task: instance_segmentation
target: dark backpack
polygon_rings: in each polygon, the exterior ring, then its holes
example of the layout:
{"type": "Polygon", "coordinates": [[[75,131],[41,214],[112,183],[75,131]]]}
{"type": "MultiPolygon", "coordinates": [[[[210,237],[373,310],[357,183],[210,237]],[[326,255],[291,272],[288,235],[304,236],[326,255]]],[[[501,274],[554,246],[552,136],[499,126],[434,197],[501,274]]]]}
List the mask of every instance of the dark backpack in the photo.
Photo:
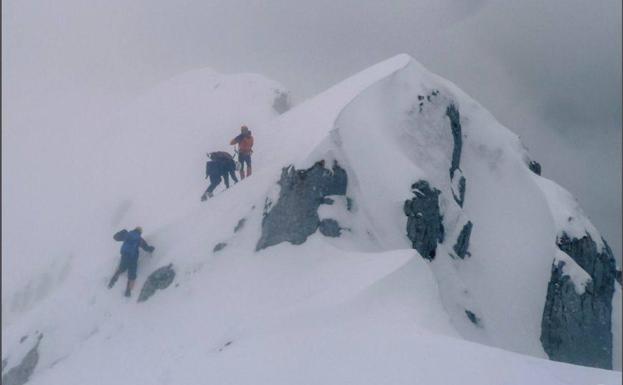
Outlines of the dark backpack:
{"type": "Polygon", "coordinates": [[[128,232],[128,231],[124,229],[114,234],[113,239],[116,241],[123,241],[126,239],[128,232]]]}
{"type": "Polygon", "coordinates": [[[222,151],[219,151],[211,153],[211,159],[216,160],[231,160],[233,159],[232,155],[226,152],[222,151]]]}
{"type": "Polygon", "coordinates": [[[206,176],[215,175],[220,175],[219,165],[217,161],[211,160],[207,162],[206,163],[206,176]]]}

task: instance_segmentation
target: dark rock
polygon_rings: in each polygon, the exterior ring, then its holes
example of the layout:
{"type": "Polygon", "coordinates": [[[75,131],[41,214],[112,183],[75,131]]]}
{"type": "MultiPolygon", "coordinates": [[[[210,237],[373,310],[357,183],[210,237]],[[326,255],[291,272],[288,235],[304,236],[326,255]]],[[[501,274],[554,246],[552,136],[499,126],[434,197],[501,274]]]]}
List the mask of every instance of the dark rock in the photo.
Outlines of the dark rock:
{"type": "Polygon", "coordinates": [[[29,336],[25,335],[21,337],[19,342],[20,344],[24,342],[28,337],[29,336]]]}
{"type": "Polygon", "coordinates": [[[622,272],[621,270],[617,270],[615,274],[616,274],[615,277],[618,283],[623,286],[622,277],[622,272]]]}
{"type": "Polygon", "coordinates": [[[552,264],[551,275],[542,319],[541,342],[550,359],[575,364],[610,369],[612,368],[612,327],[611,322],[613,293],[616,273],[615,262],[610,249],[606,243],[603,250],[598,250],[596,244],[588,234],[580,239],[571,238],[565,232],[557,241],[558,248],[567,254],[583,269],[590,275],[591,279],[586,285],[584,293],[578,294],[570,277],[563,274],[564,261],[552,264]]]}
{"type": "Polygon", "coordinates": [[[537,161],[531,160],[528,165],[529,169],[538,175],[541,175],[541,165],[537,161]]]}
{"type": "Polygon", "coordinates": [[[215,245],[213,249],[213,253],[215,253],[223,249],[227,246],[227,243],[223,242],[220,242],[215,245]]]}
{"type": "Polygon", "coordinates": [[[276,95],[273,102],[273,109],[279,114],[281,114],[287,111],[291,108],[288,94],[284,92],[280,91],[276,90],[278,91],[275,91],[276,95]]]}
{"type": "Polygon", "coordinates": [[[243,218],[239,220],[239,221],[236,225],[234,229],[234,233],[235,233],[241,230],[244,226],[246,222],[246,218],[243,218]]]}
{"type": "Polygon", "coordinates": [[[451,163],[450,172],[450,176],[452,180],[455,170],[460,169],[460,160],[462,148],[462,131],[460,121],[460,115],[458,110],[454,104],[450,104],[446,110],[446,115],[449,119],[451,124],[451,129],[454,143],[451,163]]]}
{"type": "Polygon", "coordinates": [[[329,219],[323,219],[319,224],[319,230],[322,235],[329,237],[339,237],[341,234],[341,229],[338,222],[336,220],[328,218],[329,219]]]}
{"type": "Polygon", "coordinates": [[[2,367],[1,369],[3,372],[8,363],[8,360],[7,359],[3,359],[2,362],[2,367]]]}
{"type": "Polygon", "coordinates": [[[415,197],[404,202],[404,213],[408,216],[407,225],[407,236],[412,242],[412,247],[418,251],[423,258],[430,260],[434,259],[438,242],[442,242],[444,237],[444,232],[438,199],[440,191],[430,187],[428,181],[420,180],[412,185],[412,189],[415,197]]]}
{"type": "MultiPolygon", "coordinates": [[[[460,121],[460,112],[454,104],[450,104],[446,110],[446,115],[450,121],[453,140],[453,149],[450,170],[450,179],[454,181],[456,172],[460,171],[460,161],[462,149],[462,129],[460,121]]],[[[458,177],[458,197],[455,191],[453,191],[453,197],[459,206],[463,206],[465,196],[466,180],[462,173],[458,177]]]]}
{"type": "Polygon", "coordinates": [[[265,200],[263,212],[263,216],[266,216],[272,207],[273,203],[272,200],[267,197],[265,200]]]}
{"type": "Polygon", "coordinates": [[[422,101],[424,98],[424,96],[422,95],[418,95],[417,97],[419,101],[422,101]]]}
{"type": "Polygon", "coordinates": [[[320,221],[316,210],[328,195],[345,195],[347,186],[347,174],[336,162],[331,170],[324,168],[324,161],[320,161],[307,170],[297,170],[292,166],[284,168],[279,183],[281,189],[277,203],[268,207],[269,211],[265,208],[265,214],[262,221],[262,233],[255,250],[260,250],[285,241],[295,244],[302,244],[308,236],[314,233],[318,227],[320,221]]]}
{"type": "Polygon", "coordinates": [[[482,327],[481,324],[479,317],[476,316],[473,312],[469,310],[465,310],[465,312],[469,320],[475,325],[479,327],[482,327]]]}
{"type": "MultiPolygon", "coordinates": [[[[38,347],[44,335],[40,334],[35,345],[31,348],[18,365],[8,370],[7,373],[2,376],[2,385],[22,385],[27,382],[34,371],[39,359],[38,347]]],[[[3,361],[3,368],[6,364],[3,361]]]]}
{"type": "Polygon", "coordinates": [[[347,211],[352,212],[353,206],[354,203],[352,198],[348,197],[346,197],[347,211]]]}
{"type": "Polygon", "coordinates": [[[459,181],[459,195],[457,203],[462,207],[464,202],[466,189],[466,180],[465,178],[462,174],[459,181]]]}
{"type": "Polygon", "coordinates": [[[461,231],[453,248],[456,254],[459,258],[463,259],[467,256],[471,256],[468,251],[470,238],[473,225],[471,221],[468,221],[463,227],[461,231]]]}
{"type": "Polygon", "coordinates": [[[326,197],[325,197],[321,199],[321,204],[332,205],[334,204],[334,200],[330,198],[326,197]]]}
{"type": "Polygon", "coordinates": [[[175,277],[175,272],[171,264],[161,267],[156,270],[150,274],[145,283],[142,289],[138,298],[138,302],[143,302],[150,298],[157,290],[162,290],[167,288],[173,281],[175,277]]]}
{"type": "Polygon", "coordinates": [[[465,194],[466,184],[466,180],[463,175],[455,174],[459,177],[458,184],[458,197],[455,192],[453,188],[452,191],[453,197],[456,203],[461,207],[463,206],[465,194]]]}

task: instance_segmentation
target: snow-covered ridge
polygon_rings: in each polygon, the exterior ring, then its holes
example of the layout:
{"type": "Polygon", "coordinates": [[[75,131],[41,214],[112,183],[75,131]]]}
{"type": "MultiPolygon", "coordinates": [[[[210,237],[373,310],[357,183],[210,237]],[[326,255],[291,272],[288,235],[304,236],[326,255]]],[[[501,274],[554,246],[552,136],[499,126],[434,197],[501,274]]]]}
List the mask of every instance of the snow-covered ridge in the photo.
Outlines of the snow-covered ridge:
{"type": "Polygon", "coordinates": [[[2,306],[4,328],[12,322],[77,275],[91,277],[100,275],[111,268],[111,261],[118,253],[118,246],[103,235],[117,231],[121,227],[144,223],[151,233],[196,209],[196,199],[206,187],[202,174],[207,151],[228,150],[228,142],[241,124],[245,123],[253,127],[276,117],[278,113],[274,108],[275,100],[288,93],[279,83],[256,74],[222,75],[208,69],[200,69],[177,76],[158,85],[121,109],[92,117],[91,137],[75,144],[73,134],[58,127],[57,136],[64,137],[65,147],[55,145],[52,154],[31,153],[31,157],[40,157],[37,168],[37,179],[50,180],[48,189],[39,190],[40,200],[27,199],[31,184],[11,186],[19,191],[12,195],[11,209],[19,211],[19,215],[6,214],[18,222],[12,227],[3,229],[3,267],[12,273],[3,275],[2,306]],[[54,223],[46,229],[39,229],[39,223],[54,223]],[[66,161],[72,164],[72,168],[58,168],[66,161]]]}
{"type": "MultiPolygon", "coordinates": [[[[409,247],[401,204],[409,195],[409,187],[418,180],[425,180],[441,193],[439,202],[446,239],[441,241],[437,251],[446,251],[446,258],[437,258],[431,265],[441,286],[442,296],[456,327],[468,339],[546,358],[541,339],[544,309],[552,304],[545,303],[551,267],[560,260],[557,245],[562,235],[578,240],[588,234],[608,261],[606,281],[613,288],[614,266],[610,264],[612,257],[595,228],[585,216],[569,193],[554,183],[534,174],[528,163],[529,156],[517,136],[501,125],[485,110],[454,85],[430,73],[414,60],[403,56],[398,56],[356,76],[359,84],[366,84],[354,98],[350,93],[336,119],[334,112],[320,103],[323,99],[294,110],[270,125],[287,144],[295,143],[290,154],[280,150],[281,164],[291,164],[298,169],[307,168],[322,158],[328,165],[336,161],[348,176],[348,191],[344,194],[355,202],[358,230],[349,230],[350,246],[360,250],[362,243],[375,250],[391,250],[409,247]],[[469,258],[458,261],[456,255],[458,243],[469,244],[469,258]],[[485,328],[474,328],[474,319],[487,324],[485,328]],[[385,73],[373,81],[363,82],[381,74],[384,66],[385,73]],[[456,116],[454,123],[449,112],[450,107],[456,116]],[[453,125],[457,125],[461,133],[455,134],[453,125]],[[325,120],[308,119],[321,115],[325,120]]],[[[583,285],[588,274],[580,270],[570,276],[577,288],[583,285]]],[[[615,357],[620,354],[620,341],[614,341],[615,357]]],[[[270,202],[277,200],[278,192],[270,193],[270,202]]],[[[602,301],[610,302],[607,290],[602,301]]],[[[573,267],[568,263],[564,275],[573,267]]]]}
{"type": "MultiPolygon", "coordinates": [[[[76,260],[56,291],[3,327],[4,376],[36,346],[39,357],[29,384],[188,383],[411,383],[534,383],[619,383],[620,373],[546,361],[539,338],[551,267],[557,255],[558,215],[524,160],[528,157],[518,138],[454,85],[428,72],[408,55],[400,55],[352,77],[277,118],[273,98],[284,90],[275,83],[254,76],[222,77],[209,71],[193,73],[171,80],[120,115],[115,136],[105,137],[99,161],[105,171],[100,175],[101,211],[87,219],[97,224],[80,234],[85,241],[76,245],[76,254],[106,256],[76,260]],[[284,242],[255,251],[264,230],[263,222],[288,189],[276,184],[284,178],[283,168],[303,172],[314,167],[327,168],[330,179],[342,174],[330,169],[336,164],[347,174],[346,191],[327,195],[317,208],[318,220],[334,219],[342,228],[338,238],[313,231],[300,246],[284,242]],[[142,256],[137,287],[141,287],[154,269],[173,263],[175,282],[142,304],[122,300],[119,286],[109,292],[104,286],[115,265],[119,245],[108,238],[116,229],[138,225],[145,227],[147,240],[158,248],[152,258],[142,256]],[[202,178],[205,151],[224,149],[241,123],[249,125],[255,137],[254,175],[202,204],[198,199],[206,184],[202,178]],[[422,179],[436,190],[444,234],[431,261],[412,247],[404,204],[426,193],[411,186],[422,179]],[[473,223],[465,255],[458,257],[455,246],[468,222],[473,223]],[[459,112],[461,152],[449,112],[450,104],[459,112]],[[458,200],[460,176],[464,178],[464,200],[458,200]],[[540,357],[528,357],[498,348],[540,357]],[[131,158],[118,159],[119,152],[131,158]]],[[[572,277],[585,278],[577,266],[573,266],[572,277]]],[[[286,174],[296,184],[300,174],[286,174]]],[[[291,211],[294,222],[305,219],[291,211]]]]}

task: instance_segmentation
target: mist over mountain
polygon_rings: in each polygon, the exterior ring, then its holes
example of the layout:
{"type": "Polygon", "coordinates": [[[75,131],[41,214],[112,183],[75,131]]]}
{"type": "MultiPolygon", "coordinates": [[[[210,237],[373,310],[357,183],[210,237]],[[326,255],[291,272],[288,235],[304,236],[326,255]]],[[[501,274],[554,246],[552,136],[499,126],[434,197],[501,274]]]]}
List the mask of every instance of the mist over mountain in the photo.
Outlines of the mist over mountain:
{"type": "Polygon", "coordinates": [[[621,273],[610,247],[570,193],[540,173],[548,165],[530,155],[517,135],[499,123],[483,106],[450,82],[430,72],[405,53],[376,64],[293,107],[286,86],[257,74],[224,75],[209,69],[196,70],[173,77],[135,98],[117,100],[88,131],[79,126],[92,111],[64,106],[77,114],[60,131],[11,131],[10,135],[33,135],[32,144],[47,140],[27,152],[14,147],[5,159],[26,162],[23,168],[2,162],[14,184],[2,188],[11,221],[3,247],[3,262],[12,274],[3,274],[3,384],[90,384],[269,383],[274,384],[361,383],[496,384],[503,383],[614,384],[621,380],[621,273]],[[226,189],[221,183],[205,203],[199,199],[208,182],[202,177],[207,152],[226,150],[241,125],[248,125],[254,137],[253,174],[226,189]],[[153,254],[140,253],[135,291],[125,299],[121,282],[110,290],[105,287],[117,264],[120,244],[111,239],[115,231],[143,226],[145,240],[156,248],[153,254]]]}

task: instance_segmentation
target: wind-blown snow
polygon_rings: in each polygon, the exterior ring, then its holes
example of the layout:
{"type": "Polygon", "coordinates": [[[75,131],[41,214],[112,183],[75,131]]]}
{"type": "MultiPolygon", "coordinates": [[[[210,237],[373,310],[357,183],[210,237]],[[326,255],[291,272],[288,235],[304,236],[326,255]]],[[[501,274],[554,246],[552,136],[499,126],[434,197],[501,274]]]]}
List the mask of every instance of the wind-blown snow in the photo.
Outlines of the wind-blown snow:
{"type": "MultiPolygon", "coordinates": [[[[85,215],[69,249],[74,258],[49,273],[55,280],[55,291],[22,307],[8,306],[34,278],[12,281],[3,292],[3,352],[10,368],[19,362],[30,345],[19,338],[40,331],[43,335],[38,366],[29,384],[250,384],[341,384],[345,383],[508,384],[544,383],[553,384],[619,383],[620,373],[547,361],[539,342],[540,324],[557,234],[561,209],[557,208],[523,162],[525,153],[517,137],[499,124],[484,109],[450,83],[432,74],[407,55],[400,55],[352,77],[277,118],[271,104],[279,85],[255,75],[223,76],[208,70],[188,73],[164,83],[113,117],[114,124],[98,138],[93,161],[98,173],[83,179],[94,195],[85,199],[85,215]],[[283,243],[255,253],[266,197],[278,198],[276,183],[283,167],[307,168],[320,159],[337,162],[348,172],[348,197],[332,197],[334,205],[321,205],[319,217],[336,219],[345,230],[340,238],[326,238],[316,232],[301,246],[283,243]],[[458,261],[448,256],[454,237],[438,247],[444,253],[429,263],[410,247],[402,205],[411,196],[410,185],[424,178],[443,191],[444,225],[450,229],[468,218],[475,224],[470,243],[471,257],[458,261]],[[202,203],[198,198],[207,186],[203,176],[206,151],[226,149],[241,124],[247,124],[255,136],[254,175],[202,203]],[[116,265],[119,245],[111,239],[114,230],[142,225],[147,241],[157,247],[152,257],[142,255],[133,300],[121,297],[125,276],[112,291],[105,285],[116,265]],[[444,117],[446,103],[451,101],[459,108],[464,136],[461,169],[468,183],[463,210],[453,201],[448,173],[453,146],[449,123],[444,117]],[[172,262],[177,273],[174,284],[139,305],[134,300],[150,271],[172,262]],[[441,94],[419,111],[413,102],[435,90],[441,94]],[[482,320],[478,326],[467,320],[466,309],[482,320]],[[216,243],[227,244],[221,251],[213,252],[216,243]],[[244,218],[244,226],[234,233],[234,227],[244,218]]],[[[581,214],[576,214],[589,231],[594,230],[581,214]]],[[[50,207],[49,216],[61,213],[50,207]]],[[[581,270],[569,273],[582,278],[581,270]]]]}

